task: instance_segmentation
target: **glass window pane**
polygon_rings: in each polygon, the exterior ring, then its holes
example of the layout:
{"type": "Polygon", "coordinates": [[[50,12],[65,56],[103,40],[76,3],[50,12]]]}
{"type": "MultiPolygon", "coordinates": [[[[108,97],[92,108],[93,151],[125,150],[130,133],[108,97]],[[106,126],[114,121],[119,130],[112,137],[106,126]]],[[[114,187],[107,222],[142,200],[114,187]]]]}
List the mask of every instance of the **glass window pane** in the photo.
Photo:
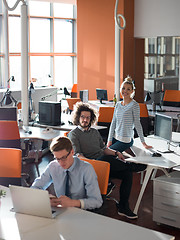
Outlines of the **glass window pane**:
{"type": "Polygon", "coordinates": [[[48,56],[32,56],[30,57],[31,71],[31,78],[34,78],[38,80],[34,83],[34,86],[49,86],[51,83],[51,78],[49,77],[50,73],[50,57],[48,56]]]}
{"type": "Polygon", "coordinates": [[[1,56],[0,58],[0,70],[1,68],[0,73],[0,88],[3,88],[2,75],[2,71],[3,67],[2,69],[3,58],[1,56]]]}
{"type": "Polygon", "coordinates": [[[29,12],[32,17],[32,15],[35,16],[50,16],[50,3],[47,2],[29,1],[29,12]]]}
{"type": "Polygon", "coordinates": [[[64,53],[68,53],[72,52],[72,21],[61,20],[59,19],[55,19],[54,26],[54,50],[55,52],[64,53]]]}
{"type": "Polygon", "coordinates": [[[13,89],[19,89],[17,90],[21,89],[21,57],[19,56],[11,56],[9,57],[10,69],[10,76],[14,76],[15,80],[15,82],[10,81],[10,88],[13,89]]]}
{"type": "Polygon", "coordinates": [[[9,51],[10,53],[21,52],[21,26],[20,17],[9,17],[9,51]]]}
{"type": "Polygon", "coordinates": [[[3,51],[2,50],[2,39],[3,35],[2,28],[3,30],[2,23],[2,17],[0,14],[0,55],[3,51]]]}
{"type": "Polygon", "coordinates": [[[54,6],[54,16],[56,17],[69,18],[73,18],[73,5],[71,4],[65,4],[55,3],[53,4],[54,6]]]}
{"type": "Polygon", "coordinates": [[[30,52],[50,52],[50,20],[48,19],[37,19],[32,18],[31,20],[30,18],[30,52]]]}
{"type": "Polygon", "coordinates": [[[73,72],[72,63],[72,57],[70,57],[56,56],[54,61],[55,63],[55,80],[54,82],[56,87],[61,88],[65,87],[70,88],[72,87],[72,70],[73,72]]]}

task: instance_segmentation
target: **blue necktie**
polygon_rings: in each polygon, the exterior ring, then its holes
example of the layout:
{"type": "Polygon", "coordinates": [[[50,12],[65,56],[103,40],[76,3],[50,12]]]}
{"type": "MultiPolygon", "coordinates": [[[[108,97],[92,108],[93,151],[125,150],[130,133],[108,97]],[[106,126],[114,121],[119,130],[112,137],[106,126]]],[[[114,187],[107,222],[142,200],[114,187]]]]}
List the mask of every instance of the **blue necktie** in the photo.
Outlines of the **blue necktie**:
{"type": "Polygon", "coordinates": [[[65,195],[69,197],[70,196],[69,187],[69,172],[67,169],[66,174],[66,182],[65,191],[65,195]]]}

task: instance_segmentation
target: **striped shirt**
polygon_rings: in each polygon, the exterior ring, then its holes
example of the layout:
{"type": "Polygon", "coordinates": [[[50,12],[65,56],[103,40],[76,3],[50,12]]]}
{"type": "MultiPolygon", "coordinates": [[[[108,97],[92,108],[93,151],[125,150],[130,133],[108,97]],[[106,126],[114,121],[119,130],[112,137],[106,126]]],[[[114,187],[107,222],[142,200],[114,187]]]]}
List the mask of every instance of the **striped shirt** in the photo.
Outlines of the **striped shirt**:
{"type": "Polygon", "coordinates": [[[113,136],[116,140],[118,140],[127,143],[129,143],[133,137],[134,135],[134,127],[135,127],[139,137],[140,137],[141,142],[145,142],[144,138],[143,131],[140,121],[140,108],[138,103],[133,99],[130,103],[124,106],[122,105],[122,101],[121,101],[117,103],[115,108],[114,113],[109,132],[108,141],[112,141],[113,136]]]}

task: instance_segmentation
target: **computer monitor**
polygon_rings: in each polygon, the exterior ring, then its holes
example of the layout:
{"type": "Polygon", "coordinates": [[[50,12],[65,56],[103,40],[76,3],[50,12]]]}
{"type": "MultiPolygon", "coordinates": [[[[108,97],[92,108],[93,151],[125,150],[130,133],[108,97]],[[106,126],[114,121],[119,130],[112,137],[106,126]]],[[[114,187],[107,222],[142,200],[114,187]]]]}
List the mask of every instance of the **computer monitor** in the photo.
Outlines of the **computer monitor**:
{"type": "Polygon", "coordinates": [[[170,116],[162,115],[158,113],[156,113],[155,116],[155,124],[154,135],[158,136],[168,141],[171,141],[172,139],[172,130],[173,122],[171,117],[170,116]]]}
{"type": "Polygon", "coordinates": [[[171,151],[170,151],[169,147],[170,143],[172,140],[172,135],[173,121],[172,117],[164,115],[162,115],[158,113],[155,114],[155,118],[154,135],[155,135],[166,140],[167,141],[169,145],[168,146],[168,151],[160,151],[165,153],[168,152],[173,152],[171,151]]]}
{"type": "Polygon", "coordinates": [[[57,126],[61,124],[61,104],[60,102],[44,101],[40,101],[39,104],[39,123],[42,124],[46,125],[57,126]]]}
{"type": "Polygon", "coordinates": [[[80,98],[82,102],[87,103],[89,99],[89,91],[87,90],[80,90],[80,98]]]}
{"type": "Polygon", "coordinates": [[[104,103],[102,102],[103,100],[107,101],[108,100],[107,91],[108,90],[96,88],[96,95],[98,100],[100,100],[100,103],[104,103]]]}

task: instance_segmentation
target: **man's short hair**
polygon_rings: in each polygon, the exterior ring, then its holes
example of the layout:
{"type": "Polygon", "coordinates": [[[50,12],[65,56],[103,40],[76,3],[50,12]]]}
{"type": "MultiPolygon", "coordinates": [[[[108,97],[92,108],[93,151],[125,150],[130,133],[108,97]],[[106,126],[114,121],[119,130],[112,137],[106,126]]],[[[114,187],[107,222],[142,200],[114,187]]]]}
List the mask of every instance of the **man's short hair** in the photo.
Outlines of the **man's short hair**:
{"type": "Polygon", "coordinates": [[[78,102],[74,105],[74,109],[72,115],[73,113],[73,124],[75,125],[79,125],[79,121],[81,114],[82,111],[86,111],[91,113],[90,126],[96,122],[98,118],[98,112],[87,103],[79,102],[78,102]]]}
{"type": "Polygon", "coordinates": [[[56,151],[67,150],[65,151],[70,152],[72,149],[72,145],[71,140],[67,137],[57,137],[53,139],[50,145],[50,148],[51,152],[58,152],[56,151]]]}

